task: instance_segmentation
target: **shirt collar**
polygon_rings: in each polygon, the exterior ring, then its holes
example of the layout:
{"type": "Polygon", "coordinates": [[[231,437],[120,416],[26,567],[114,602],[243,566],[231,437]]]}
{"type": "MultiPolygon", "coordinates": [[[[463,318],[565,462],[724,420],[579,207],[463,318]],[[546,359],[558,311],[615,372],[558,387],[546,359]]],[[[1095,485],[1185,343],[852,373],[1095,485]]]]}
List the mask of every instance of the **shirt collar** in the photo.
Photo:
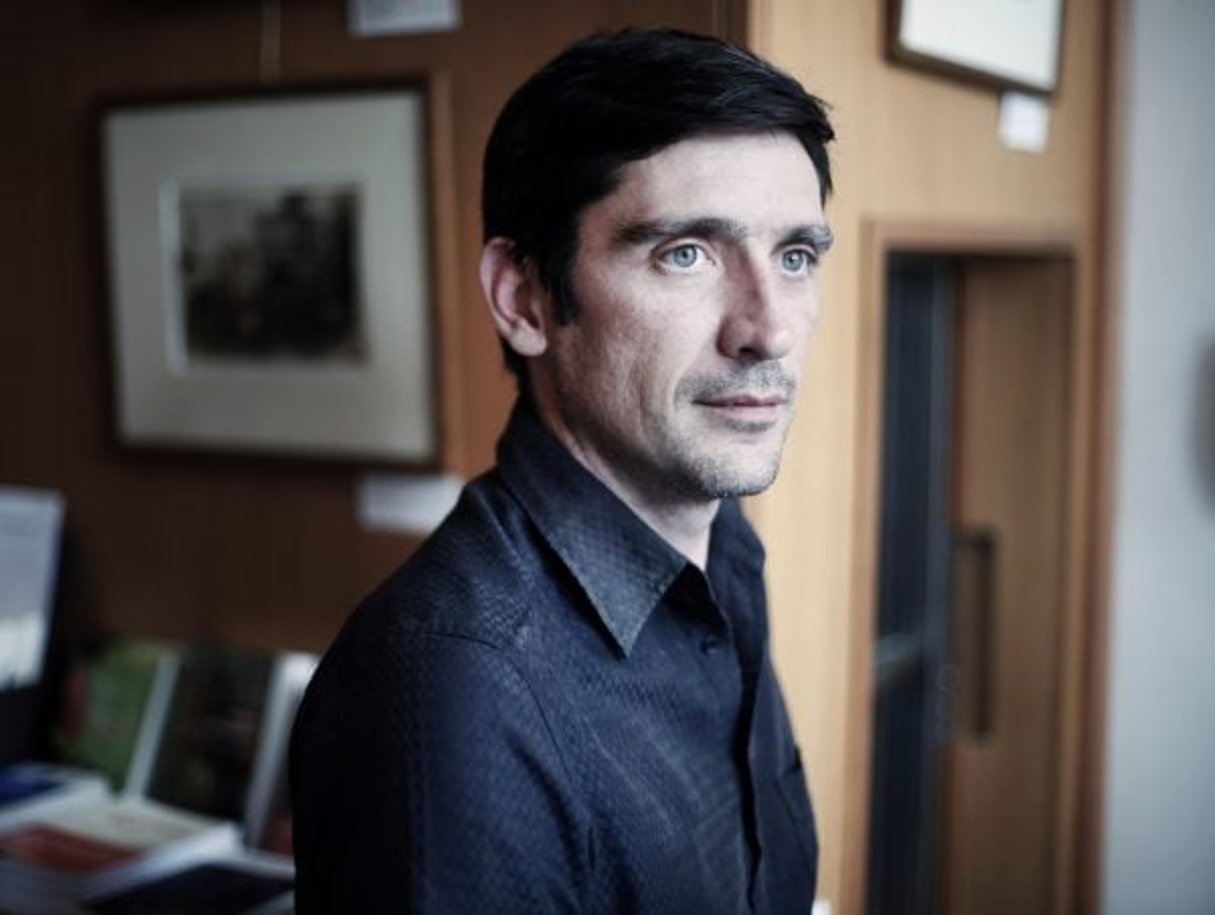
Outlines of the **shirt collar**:
{"type": "MultiPolygon", "coordinates": [[[[621,651],[627,656],[652,611],[690,562],[634,513],[585,467],[551,434],[531,408],[518,403],[498,447],[498,463],[502,478],[548,543],[573,574],[621,651]]],[[[720,556],[734,562],[742,558],[752,567],[762,562],[757,542],[743,521],[736,505],[729,501],[715,519],[710,550],[711,567],[720,556]],[[749,537],[740,542],[730,533],[740,526],[749,537]]]]}

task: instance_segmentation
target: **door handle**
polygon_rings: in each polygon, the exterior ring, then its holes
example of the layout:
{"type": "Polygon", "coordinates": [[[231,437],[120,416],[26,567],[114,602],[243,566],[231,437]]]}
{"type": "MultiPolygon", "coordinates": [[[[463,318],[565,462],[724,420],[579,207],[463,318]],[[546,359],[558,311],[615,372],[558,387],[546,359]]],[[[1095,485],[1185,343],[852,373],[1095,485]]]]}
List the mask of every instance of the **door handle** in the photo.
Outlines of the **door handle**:
{"type": "Polygon", "coordinates": [[[952,690],[951,702],[952,732],[955,737],[976,740],[988,739],[994,731],[995,639],[996,568],[998,547],[996,532],[993,528],[957,526],[951,531],[950,570],[950,603],[951,611],[949,652],[952,690]]]}

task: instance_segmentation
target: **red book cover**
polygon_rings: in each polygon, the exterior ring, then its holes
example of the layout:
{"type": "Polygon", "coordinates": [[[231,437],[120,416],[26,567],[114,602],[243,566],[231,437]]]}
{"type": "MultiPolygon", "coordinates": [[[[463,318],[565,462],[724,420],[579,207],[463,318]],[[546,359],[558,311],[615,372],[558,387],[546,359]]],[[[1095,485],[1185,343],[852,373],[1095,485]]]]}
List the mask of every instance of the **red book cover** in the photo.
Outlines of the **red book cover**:
{"type": "Polygon", "coordinates": [[[132,857],[139,853],[140,849],[90,838],[45,825],[37,825],[0,837],[0,850],[23,862],[67,873],[87,874],[132,857]]]}

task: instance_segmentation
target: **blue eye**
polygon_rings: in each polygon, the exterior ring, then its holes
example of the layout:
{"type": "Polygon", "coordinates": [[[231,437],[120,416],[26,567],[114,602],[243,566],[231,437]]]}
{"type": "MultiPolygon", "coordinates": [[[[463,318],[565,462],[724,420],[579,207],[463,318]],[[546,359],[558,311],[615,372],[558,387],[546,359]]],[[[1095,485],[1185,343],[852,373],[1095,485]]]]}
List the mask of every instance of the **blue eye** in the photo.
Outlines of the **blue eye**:
{"type": "Polygon", "coordinates": [[[680,269],[689,269],[697,265],[702,256],[700,246],[692,244],[681,244],[663,253],[661,259],[673,267],[680,269]]]}
{"type": "Polygon", "coordinates": [[[805,249],[798,248],[781,252],[781,265],[783,269],[791,273],[801,273],[810,268],[814,262],[812,255],[805,249]]]}

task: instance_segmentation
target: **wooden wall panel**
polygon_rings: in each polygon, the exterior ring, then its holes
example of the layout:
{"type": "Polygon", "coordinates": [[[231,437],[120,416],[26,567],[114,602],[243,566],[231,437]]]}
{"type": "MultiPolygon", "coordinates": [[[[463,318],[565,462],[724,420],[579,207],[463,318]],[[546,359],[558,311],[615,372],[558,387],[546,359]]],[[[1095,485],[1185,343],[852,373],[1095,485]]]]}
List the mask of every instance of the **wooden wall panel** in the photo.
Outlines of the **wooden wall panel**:
{"type": "MultiPolygon", "coordinates": [[[[749,13],[753,47],[790,71],[830,104],[839,139],[833,154],[837,193],[826,212],[838,240],[822,270],[824,317],[810,352],[803,392],[778,483],[751,507],[768,549],[775,653],[811,779],[823,851],[820,891],[838,914],[860,912],[864,868],[865,804],[870,687],[865,677],[871,645],[872,580],[875,551],[865,532],[875,531],[876,465],[861,444],[874,441],[867,399],[880,372],[867,317],[879,312],[870,248],[879,236],[865,227],[913,224],[956,242],[989,229],[1002,236],[1074,238],[1076,311],[1074,396],[1080,404],[1095,404],[1093,360],[1103,305],[1095,298],[1100,268],[1099,198],[1103,159],[1104,4],[1097,0],[1069,0],[1066,7],[1061,90],[1051,99],[1049,144],[1043,154],[1011,151],[997,136],[998,92],[890,63],[884,57],[886,0],[861,0],[848,4],[819,0],[755,0],[749,13]]],[[[1092,487],[1071,487],[1069,549],[1079,549],[1090,531],[1092,487]]],[[[1074,431],[1071,453],[1088,464],[1095,429],[1085,418],[1074,431]]],[[[1073,608],[1085,607],[1080,579],[1069,582],[1073,608]]],[[[1077,619],[1070,619],[1068,651],[1079,652],[1077,619]]]]}
{"type": "Polygon", "coordinates": [[[177,4],[147,0],[78,0],[58,5],[20,4],[1,13],[0,50],[5,61],[0,177],[4,218],[0,223],[4,284],[0,345],[0,481],[57,488],[67,493],[69,535],[77,556],[66,611],[74,625],[190,638],[221,637],[268,646],[320,649],[356,601],[413,549],[410,538],[360,531],[355,520],[355,486],[362,468],[346,464],[135,451],[118,447],[111,433],[111,374],[94,123],[95,105],[104,97],[431,75],[444,93],[436,190],[447,197],[446,219],[436,226],[445,256],[437,267],[448,298],[442,347],[447,393],[443,409],[449,469],[469,475],[486,466],[513,395],[477,285],[480,158],[492,120],[511,88],[566,43],[591,31],[631,24],[661,24],[722,33],[739,30],[739,0],[525,0],[511,4],[462,0],[464,26],[456,32],[360,40],[347,36],[344,0],[193,0],[177,4]]]}

